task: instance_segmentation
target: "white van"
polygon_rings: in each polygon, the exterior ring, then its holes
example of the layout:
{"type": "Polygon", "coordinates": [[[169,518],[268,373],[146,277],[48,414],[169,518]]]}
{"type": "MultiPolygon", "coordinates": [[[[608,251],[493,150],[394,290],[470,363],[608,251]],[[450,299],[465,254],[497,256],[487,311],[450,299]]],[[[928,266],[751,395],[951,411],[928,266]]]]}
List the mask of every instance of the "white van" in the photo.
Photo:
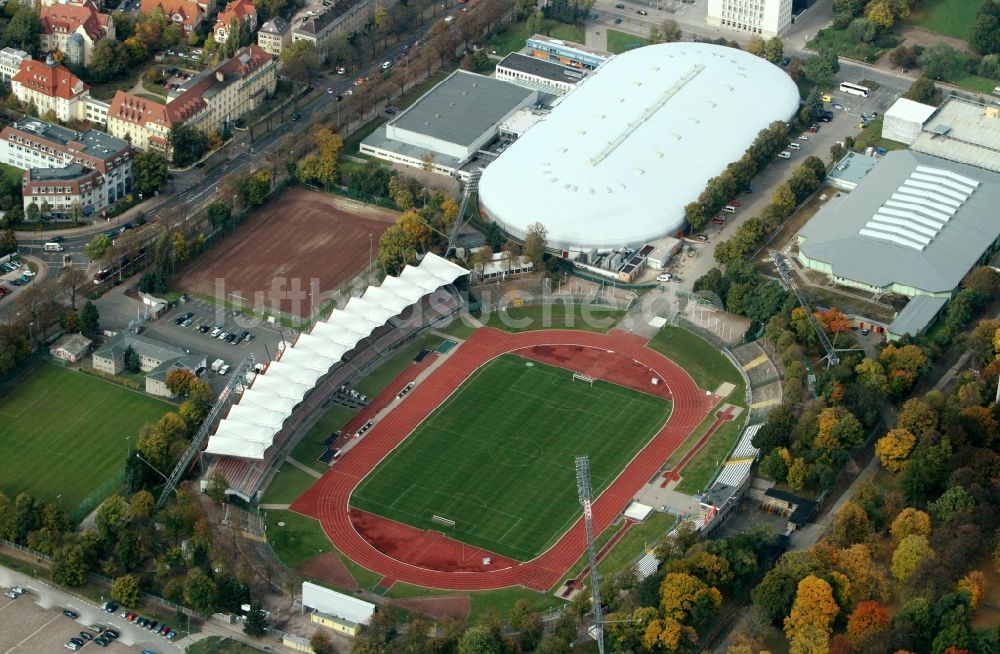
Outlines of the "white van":
{"type": "Polygon", "coordinates": [[[736,207],[732,205],[727,205],[723,207],[722,211],[726,213],[736,214],[736,207]]]}
{"type": "Polygon", "coordinates": [[[62,245],[58,243],[54,242],[46,242],[43,247],[44,251],[55,252],[62,252],[64,249],[62,245]]]}
{"type": "Polygon", "coordinates": [[[786,151],[779,152],[777,156],[779,158],[786,159],[790,159],[791,157],[791,152],[790,152],[786,150],[786,151]]]}
{"type": "Polygon", "coordinates": [[[790,143],[786,146],[786,147],[791,150],[800,150],[801,148],[800,144],[794,142],[790,143]]]}

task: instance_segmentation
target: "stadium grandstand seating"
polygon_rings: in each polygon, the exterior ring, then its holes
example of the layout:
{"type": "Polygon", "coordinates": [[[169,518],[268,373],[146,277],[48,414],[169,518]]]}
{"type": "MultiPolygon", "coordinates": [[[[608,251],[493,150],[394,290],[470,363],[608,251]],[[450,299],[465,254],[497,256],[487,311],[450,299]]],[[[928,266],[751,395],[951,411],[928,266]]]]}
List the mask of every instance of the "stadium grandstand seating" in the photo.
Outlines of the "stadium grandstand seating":
{"type": "Polygon", "coordinates": [[[209,440],[205,454],[217,456],[213,469],[227,480],[231,492],[251,502],[280,462],[280,454],[290,449],[323,412],[328,400],[344,385],[349,383],[425,329],[458,310],[463,303],[451,284],[468,271],[433,254],[427,254],[417,267],[407,266],[399,277],[388,277],[380,287],[370,286],[362,297],[351,299],[343,309],[335,309],[328,320],[318,322],[308,334],[304,333],[274,361],[268,364],[231,408],[209,440]]]}

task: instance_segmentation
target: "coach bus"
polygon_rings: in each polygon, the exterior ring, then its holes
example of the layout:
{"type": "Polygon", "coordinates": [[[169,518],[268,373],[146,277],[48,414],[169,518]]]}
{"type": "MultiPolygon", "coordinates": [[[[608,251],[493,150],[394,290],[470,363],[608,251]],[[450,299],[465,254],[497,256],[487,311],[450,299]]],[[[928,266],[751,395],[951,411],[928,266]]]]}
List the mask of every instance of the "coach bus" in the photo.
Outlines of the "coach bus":
{"type": "Polygon", "coordinates": [[[871,91],[867,87],[847,82],[842,82],[840,85],[840,91],[849,94],[861,96],[867,98],[871,91]]]}

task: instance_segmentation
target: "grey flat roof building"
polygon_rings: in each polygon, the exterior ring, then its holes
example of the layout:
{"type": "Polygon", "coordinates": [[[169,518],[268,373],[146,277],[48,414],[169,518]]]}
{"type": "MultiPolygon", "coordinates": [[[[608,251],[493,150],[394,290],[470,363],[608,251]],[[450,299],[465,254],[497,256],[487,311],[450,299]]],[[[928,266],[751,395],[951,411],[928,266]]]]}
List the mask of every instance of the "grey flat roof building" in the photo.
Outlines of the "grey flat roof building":
{"type": "Polygon", "coordinates": [[[480,150],[496,137],[500,124],[518,110],[537,102],[538,91],[458,69],[423,95],[413,104],[361,142],[361,152],[407,165],[421,167],[423,158],[429,154],[433,159],[436,172],[454,174],[480,150]]]}
{"type": "Polygon", "coordinates": [[[460,145],[468,145],[474,142],[527,100],[532,95],[532,91],[513,84],[458,70],[434,87],[388,123],[395,131],[405,130],[443,141],[460,145]]]}
{"type": "Polygon", "coordinates": [[[28,117],[13,123],[12,128],[36,135],[61,146],[66,146],[71,144],[75,147],[82,146],[79,152],[97,159],[107,159],[111,158],[121,151],[129,147],[129,142],[100,131],[92,129],[85,132],[80,132],[35,118],[28,117]]]}
{"type": "Polygon", "coordinates": [[[990,170],[1000,173],[1000,103],[981,104],[952,96],[924,123],[922,131],[912,145],[913,150],[990,170]]]}
{"type": "Polygon", "coordinates": [[[890,152],[861,182],[853,192],[830,200],[799,232],[799,260],[808,267],[832,275],[836,282],[876,292],[894,292],[911,297],[919,295],[950,296],[963,277],[996,246],[1000,231],[1000,174],[911,151],[890,152]]]}

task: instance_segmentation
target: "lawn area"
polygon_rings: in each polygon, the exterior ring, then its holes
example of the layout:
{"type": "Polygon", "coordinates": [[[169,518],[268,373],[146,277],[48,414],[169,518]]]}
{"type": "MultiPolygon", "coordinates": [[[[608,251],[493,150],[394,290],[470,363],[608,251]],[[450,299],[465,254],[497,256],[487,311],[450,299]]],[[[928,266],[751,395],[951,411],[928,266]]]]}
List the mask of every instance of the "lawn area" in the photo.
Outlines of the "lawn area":
{"type": "Polygon", "coordinates": [[[432,350],[442,343],[443,338],[432,335],[426,335],[399,349],[358,383],[354,384],[354,389],[372,399],[394,379],[410,366],[418,353],[423,349],[428,349],[432,350]]]}
{"type": "MultiPolygon", "coordinates": [[[[488,49],[494,50],[501,56],[521,50],[525,45],[527,38],[533,34],[528,31],[527,21],[523,21],[500,29],[487,42],[488,49]]],[[[563,23],[550,19],[544,19],[536,32],[555,38],[580,43],[584,42],[585,36],[582,26],[563,23]]]]}
{"type": "Polygon", "coordinates": [[[625,311],[609,309],[595,305],[565,305],[543,304],[518,307],[509,307],[504,311],[496,311],[489,314],[484,322],[489,326],[515,333],[540,329],[561,329],[566,328],[594,332],[606,333],[625,315],[625,311]]]}
{"type": "Polygon", "coordinates": [[[533,558],[550,546],[579,515],[574,464],[576,455],[590,455],[594,495],[601,493],[669,417],[670,402],[598,380],[592,387],[573,381],[570,372],[506,354],[482,367],[364,479],[353,495],[351,505],[423,529],[445,530],[448,535],[504,556],[522,560],[533,558]],[[431,519],[436,515],[456,521],[455,528],[445,528],[431,519]]]}
{"type": "Polygon", "coordinates": [[[936,33],[961,39],[967,39],[971,25],[979,9],[985,0],[924,0],[912,9],[909,17],[906,22],[916,27],[936,33]]]}
{"type": "Polygon", "coordinates": [[[902,38],[892,34],[886,34],[879,37],[872,43],[864,43],[856,41],[849,35],[847,29],[837,29],[828,27],[818,31],[815,37],[807,43],[807,47],[815,52],[825,48],[830,49],[840,55],[854,59],[872,63],[901,42],[902,38]]]}
{"type": "Polygon", "coordinates": [[[217,636],[210,636],[189,646],[185,650],[186,654],[257,654],[261,651],[237,641],[217,636]]]}
{"type": "Polygon", "coordinates": [[[648,45],[650,42],[648,38],[644,38],[633,34],[627,33],[613,29],[607,29],[607,38],[608,50],[613,53],[619,54],[627,50],[648,45]]]}
{"type": "Polygon", "coordinates": [[[13,166],[12,165],[0,163],[0,174],[10,183],[20,186],[23,176],[24,171],[13,166]]]}
{"type": "Polygon", "coordinates": [[[721,352],[713,345],[691,332],[678,327],[668,325],[659,331],[649,343],[649,347],[665,355],[687,371],[702,390],[714,391],[722,382],[731,382],[742,388],[743,382],[740,373],[721,352]]]}
{"type": "Polygon", "coordinates": [[[988,78],[966,73],[948,80],[953,84],[962,88],[979,93],[986,94],[992,94],[992,90],[997,84],[997,82],[988,78]]]}
{"type": "Polygon", "coordinates": [[[297,567],[307,560],[321,553],[333,551],[333,547],[318,521],[288,510],[269,510],[264,514],[268,540],[278,557],[290,568],[297,567]]]}
{"type": "Polygon", "coordinates": [[[285,461],[262,497],[261,503],[268,504],[290,504],[316,481],[316,478],[285,461]]]}
{"type": "Polygon", "coordinates": [[[680,482],[674,489],[678,492],[688,494],[699,494],[705,491],[707,486],[714,477],[741,434],[740,426],[745,414],[737,417],[735,421],[728,421],[722,424],[713,436],[684,468],[680,472],[682,478],[680,482]]]}
{"type": "Polygon", "coordinates": [[[446,326],[442,327],[437,327],[437,331],[439,331],[453,337],[463,339],[467,339],[476,331],[476,327],[464,321],[461,318],[457,317],[446,326]]]}
{"type": "Polygon", "coordinates": [[[564,606],[566,602],[550,594],[545,594],[519,587],[477,592],[461,593],[433,589],[397,582],[384,594],[386,598],[401,599],[419,597],[436,597],[460,594],[468,594],[472,602],[467,622],[471,624],[480,623],[483,618],[495,615],[506,621],[511,608],[519,599],[525,599],[530,602],[532,610],[539,612],[545,612],[564,606]]]}
{"type": "Polygon", "coordinates": [[[668,514],[655,511],[642,523],[633,526],[612,549],[598,564],[598,568],[604,577],[618,573],[632,563],[649,548],[653,545],[674,526],[677,518],[668,514]]]}
{"type": "MultiPolygon", "coordinates": [[[[317,461],[317,457],[326,449],[322,444],[333,432],[337,431],[355,415],[356,411],[339,405],[332,405],[329,409],[315,424],[296,446],[290,456],[297,461],[321,473],[329,469],[328,465],[317,461]]],[[[279,471],[275,481],[282,476],[283,472],[279,471]]]]}
{"type": "Polygon", "coordinates": [[[89,496],[106,488],[122,471],[127,448],[126,436],[134,438],[143,424],[154,421],[172,408],[170,404],[85,374],[50,365],[43,365],[12,387],[0,401],[0,450],[5,454],[0,461],[0,490],[12,498],[22,491],[46,502],[55,502],[60,494],[62,504],[71,515],[77,515],[85,501],[92,509],[102,498],[89,496]]]}

